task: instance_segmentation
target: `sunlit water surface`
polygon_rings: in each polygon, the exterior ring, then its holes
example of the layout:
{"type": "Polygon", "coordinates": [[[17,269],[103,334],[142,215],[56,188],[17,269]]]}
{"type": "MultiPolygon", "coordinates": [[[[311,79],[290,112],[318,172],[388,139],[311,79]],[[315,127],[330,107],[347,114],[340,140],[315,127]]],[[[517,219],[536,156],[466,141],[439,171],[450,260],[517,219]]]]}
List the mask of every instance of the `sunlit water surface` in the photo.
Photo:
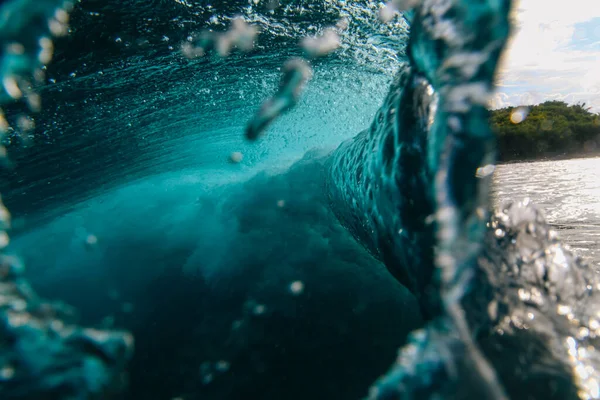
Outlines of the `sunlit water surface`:
{"type": "Polygon", "coordinates": [[[503,201],[529,199],[543,211],[547,219],[557,230],[564,241],[572,246],[576,253],[591,263],[600,266],[600,158],[518,163],[501,165],[496,168],[492,195],[495,203],[499,204],[503,201]]]}

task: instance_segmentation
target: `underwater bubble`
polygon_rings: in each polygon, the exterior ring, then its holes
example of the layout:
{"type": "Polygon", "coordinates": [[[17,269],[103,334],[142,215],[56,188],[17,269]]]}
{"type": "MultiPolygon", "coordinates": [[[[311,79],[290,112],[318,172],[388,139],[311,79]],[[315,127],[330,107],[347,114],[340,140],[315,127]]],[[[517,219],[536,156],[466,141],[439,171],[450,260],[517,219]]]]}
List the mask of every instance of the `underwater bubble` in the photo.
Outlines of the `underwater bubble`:
{"type": "Polygon", "coordinates": [[[214,376],[212,373],[208,373],[208,374],[202,376],[202,383],[206,385],[210,383],[214,380],[214,376]]]}
{"type": "Polygon", "coordinates": [[[295,281],[290,284],[290,290],[292,294],[296,295],[300,295],[304,290],[304,284],[303,282],[298,280],[299,281],[295,281]]]}
{"type": "Polygon", "coordinates": [[[94,235],[93,234],[89,234],[86,238],[86,244],[90,246],[96,245],[98,242],[98,238],[94,235]]]}
{"type": "Polygon", "coordinates": [[[566,315],[571,313],[572,311],[571,307],[566,305],[558,305],[557,308],[557,313],[560,315],[566,315]]]}
{"type": "Polygon", "coordinates": [[[226,372],[228,371],[230,367],[230,363],[224,360],[220,360],[215,363],[215,369],[220,372],[226,372]]]}
{"type": "Polygon", "coordinates": [[[254,315],[263,315],[266,311],[266,306],[265,306],[261,304],[256,304],[252,311],[254,315]]]}
{"type": "Polygon", "coordinates": [[[69,20],[69,13],[64,9],[63,9],[60,8],[55,11],[54,18],[59,22],[65,24],[67,24],[69,20]]]}
{"type": "Polygon", "coordinates": [[[585,327],[581,327],[578,332],[578,339],[584,339],[588,337],[589,337],[590,333],[589,329],[585,327]]]}
{"type": "Polygon", "coordinates": [[[518,295],[520,300],[525,301],[529,301],[531,298],[531,293],[528,291],[522,288],[519,288],[518,291],[518,295]]]}
{"type": "Polygon", "coordinates": [[[68,26],[65,24],[55,19],[51,19],[49,23],[49,27],[50,31],[54,36],[58,37],[65,36],[68,32],[68,26]]]}
{"type": "Polygon", "coordinates": [[[0,370],[0,379],[5,381],[13,378],[15,374],[15,368],[11,365],[4,365],[0,370]]]}
{"type": "Polygon", "coordinates": [[[38,55],[38,59],[41,64],[48,64],[52,59],[54,51],[54,46],[52,40],[46,37],[39,38],[40,51],[38,55]]]}
{"type": "Polygon", "coordinates": [[[240,152],[232,152],[229,157],[229,159],[230,163],[234,163],[235,164],[240,163],[243,159],[243,154],[240,152]]]}

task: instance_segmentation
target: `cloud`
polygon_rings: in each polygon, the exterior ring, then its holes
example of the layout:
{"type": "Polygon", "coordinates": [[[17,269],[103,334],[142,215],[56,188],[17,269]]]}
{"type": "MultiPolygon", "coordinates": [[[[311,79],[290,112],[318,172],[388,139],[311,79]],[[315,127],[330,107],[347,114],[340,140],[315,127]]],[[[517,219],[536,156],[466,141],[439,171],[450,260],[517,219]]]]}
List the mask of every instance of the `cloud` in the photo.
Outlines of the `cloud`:
{"type": "Polygon", "coordinates": [[[596,0],[570,0],[566,2],[557,0],[520,0],[515,4],[512,15],[515,27],[500,69],[497,93],[492,103],[492,107],[501,107],[509,105],[533,104],[548,100],[562,100],[570,103],[585,102],[592,107],[594,111],[600,112],[600,34],[600,3],[596,0]]]}

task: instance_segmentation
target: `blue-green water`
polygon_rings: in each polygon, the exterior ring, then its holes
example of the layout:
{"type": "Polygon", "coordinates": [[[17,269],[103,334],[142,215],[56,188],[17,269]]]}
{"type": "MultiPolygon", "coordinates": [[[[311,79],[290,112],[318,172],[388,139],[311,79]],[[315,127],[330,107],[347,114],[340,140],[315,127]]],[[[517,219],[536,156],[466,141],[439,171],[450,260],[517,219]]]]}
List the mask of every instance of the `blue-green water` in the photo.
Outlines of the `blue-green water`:
{"type": "Polygon", "coordinates": [[[379,2],[286,2],[275,7],[266,3],[185,1],[81,1],[70,11],[70,34],[54,39],[54,60],[37,73],[49,44],[39,38],[63,31],[64,13],[54,11],[63,2],[14,0],[1,5],[3,112],[9,124],[5,141],[14,168],[3,171],[3,201],[12,214],[11,243],[1,264],[0,396],[12,399],[64,398],[187,399],[470,398],[596,398],[597,277],[566,250],[531,205],[504,206],[490,218],[487,198],[491,176],[479,172],[493,161],[493,136],[487,126],[485,99],[489,94],[498,56],[508,32],[508,1],[426,1],[413,13],[383,23],[377,19],[379,2]],[[198,31],[226,32],[236,14],[260,30],[253,50],[222,57],[212,51],[203,57],[187,59],[181,43],[195,43],[198,31]],[[313,72],[295,106],[278,117],[254,142],[245,139],[249,121],[272,105],[293,103],[289,90],[277,90],[286,60],[305,56],[313,72]],[[329,56],[310,60],[297,43],[335,25],[341,46],[329,56]],[[48,304],[27,291],[24,278],[41,297],[67,302],[75,311],[48,304]],[[24,274],[9,255],[18,256],[26,267],[24,274]],[[38,111],[31,88],[42,97],[42,107],[38,111]]]}

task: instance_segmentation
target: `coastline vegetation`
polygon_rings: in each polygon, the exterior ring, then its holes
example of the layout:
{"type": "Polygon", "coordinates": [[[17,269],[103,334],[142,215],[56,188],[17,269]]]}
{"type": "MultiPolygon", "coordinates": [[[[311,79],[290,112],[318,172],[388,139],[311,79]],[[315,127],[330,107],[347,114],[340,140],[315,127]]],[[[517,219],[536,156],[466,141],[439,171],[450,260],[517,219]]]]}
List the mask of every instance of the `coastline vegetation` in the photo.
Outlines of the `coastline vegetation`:
{"type": "Polygon", "coordinates": [[[509,107],[495,110],[491,110],[491,125],[498,134],[499,162],[587,157],[592,156],[600,156],[600,114],[591,112],[585,103],[572,105],[559,101],[548,101],[538,105],[530,106],[509,107]]]}

